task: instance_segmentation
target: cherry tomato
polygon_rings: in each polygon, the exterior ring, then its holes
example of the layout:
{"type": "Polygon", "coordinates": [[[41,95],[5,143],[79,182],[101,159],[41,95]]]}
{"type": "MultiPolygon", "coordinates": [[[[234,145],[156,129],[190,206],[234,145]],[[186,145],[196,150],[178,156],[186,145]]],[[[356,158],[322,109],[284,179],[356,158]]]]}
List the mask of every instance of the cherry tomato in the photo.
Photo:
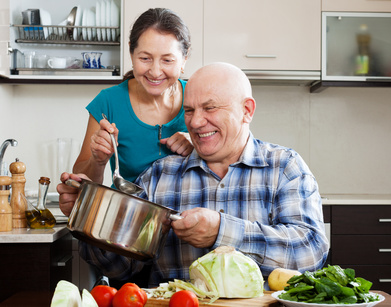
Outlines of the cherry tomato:
{"type": "Polygon", "coordinates": [[[128,284],[124,284],[116,294],[113,299],[113,307],[143,307],[146,303],[146,293],[144,297],[144,290],[140,289],[137,285],[129,283],[128,284]]]}
{"type": "Polygon", "coordinates": [[[169,303],[169,307],[197,307],[199,306],[199,302],[197,297],[193,292],[186,290],[180,290],[182,291],[175,292],[171,297],[169,303]]]}
{"type": "Polygon", "coordinates": [[[118,290],[114,288],[109,286],[103,285],[98,285],[93,288],[90,293],[93,296],[99,307],[112,307],[112,302],[114,297],[118,290]]]}

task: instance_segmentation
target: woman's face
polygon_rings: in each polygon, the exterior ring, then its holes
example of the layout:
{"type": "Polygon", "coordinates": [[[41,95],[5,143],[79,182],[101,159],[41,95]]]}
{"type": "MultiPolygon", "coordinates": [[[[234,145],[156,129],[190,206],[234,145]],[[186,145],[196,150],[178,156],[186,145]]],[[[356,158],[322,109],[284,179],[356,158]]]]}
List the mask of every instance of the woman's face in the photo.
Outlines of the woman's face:
{"type": "Polygon", "coordinates": [[[150,28],[141,35],[138,41],[138,45],[131,57],[133,65],[133,73],[135,78],[138,82],[150,95],[159,96],[166,90],[176,83],[185,64],[186,58],[182,55],[180,43],[174,35],[161,33],[154,29],[150,28]]]}

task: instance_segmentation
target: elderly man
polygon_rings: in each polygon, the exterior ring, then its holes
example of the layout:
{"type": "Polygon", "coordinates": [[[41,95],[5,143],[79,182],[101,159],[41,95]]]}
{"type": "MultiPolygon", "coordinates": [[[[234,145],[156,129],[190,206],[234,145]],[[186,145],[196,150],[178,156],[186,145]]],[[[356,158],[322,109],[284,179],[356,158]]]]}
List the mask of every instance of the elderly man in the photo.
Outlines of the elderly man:
{"type": "MultiPolygon", "coordinates": [[[[183,219],[171,223],[172,228],[160,257],[154,259],[148,285],[155,286],[161,282],[175,278],[189,279],[188,269],[193,261],[219,246],[230,245],[252,258],[259,264],[263,275],[268,276],[274,268],[281,267],[300,270],[315,270],[322,267],[327,257],[328,245],[324,230],[321,200],[315,178],[299,154],[290,149],[254,139],[249,127],[256,107],[249,80],[241,70],[234,66],[224,63],[215,63],[199,69],[189,80],[186,88],[184,101],[185,121],[194,146],[194,151],[187,157],[173,155],[157,161],[138,178],[136,183],[144,188],[141,197],[181,212],[183,219]]],[[[142,268],[143,263],[83,244],[80,252],[87,261],[95,265],[109,278],[127,281],[142,268]]],[[[61,183],[58,187],[61,208],[65,214],[69,214],[77,192],[61,183]]],[[[61,175],[63,181],[69,178],[69,173],[61,175]]]]}

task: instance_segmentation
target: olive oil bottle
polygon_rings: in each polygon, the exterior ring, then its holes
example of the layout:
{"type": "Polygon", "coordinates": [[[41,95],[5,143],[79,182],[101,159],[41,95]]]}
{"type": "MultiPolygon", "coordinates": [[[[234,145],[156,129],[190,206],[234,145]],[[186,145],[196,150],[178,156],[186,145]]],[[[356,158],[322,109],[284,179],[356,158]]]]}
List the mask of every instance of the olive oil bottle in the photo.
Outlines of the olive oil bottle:
{"type": "Polygon", "coordinates": [[[40,229],[53,228],[56,223],[55,219],[51,212],[46,207],[46,200],[48,188],[50,183],[50,179],[46,177],[41,177],[39,180],[38,201],[36,207],[30,203],[29,204],[26,213],[27,224],[29,228],[36,229],[40,229]]]}

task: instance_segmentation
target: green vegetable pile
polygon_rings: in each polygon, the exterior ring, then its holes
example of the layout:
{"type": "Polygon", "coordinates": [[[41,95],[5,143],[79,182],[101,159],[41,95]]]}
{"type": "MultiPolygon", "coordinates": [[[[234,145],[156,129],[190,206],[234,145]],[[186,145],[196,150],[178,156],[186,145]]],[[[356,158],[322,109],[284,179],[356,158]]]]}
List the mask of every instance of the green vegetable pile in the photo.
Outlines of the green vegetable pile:
{"type": "Polygon", "coordinates": [[[355,270],[348,268],[343,270],[339,265],[330,266],[329,266],[314,272],[307,271],[300,275],[296,275],[289,279],[287,283],[289,284],[279,296],[280,299],[299,302],[326,304],[344,304],[367,303],[380,300],[377,294],[368,292],[373,284],[371,282],[359,277],[355,277],[355,270]]]}

